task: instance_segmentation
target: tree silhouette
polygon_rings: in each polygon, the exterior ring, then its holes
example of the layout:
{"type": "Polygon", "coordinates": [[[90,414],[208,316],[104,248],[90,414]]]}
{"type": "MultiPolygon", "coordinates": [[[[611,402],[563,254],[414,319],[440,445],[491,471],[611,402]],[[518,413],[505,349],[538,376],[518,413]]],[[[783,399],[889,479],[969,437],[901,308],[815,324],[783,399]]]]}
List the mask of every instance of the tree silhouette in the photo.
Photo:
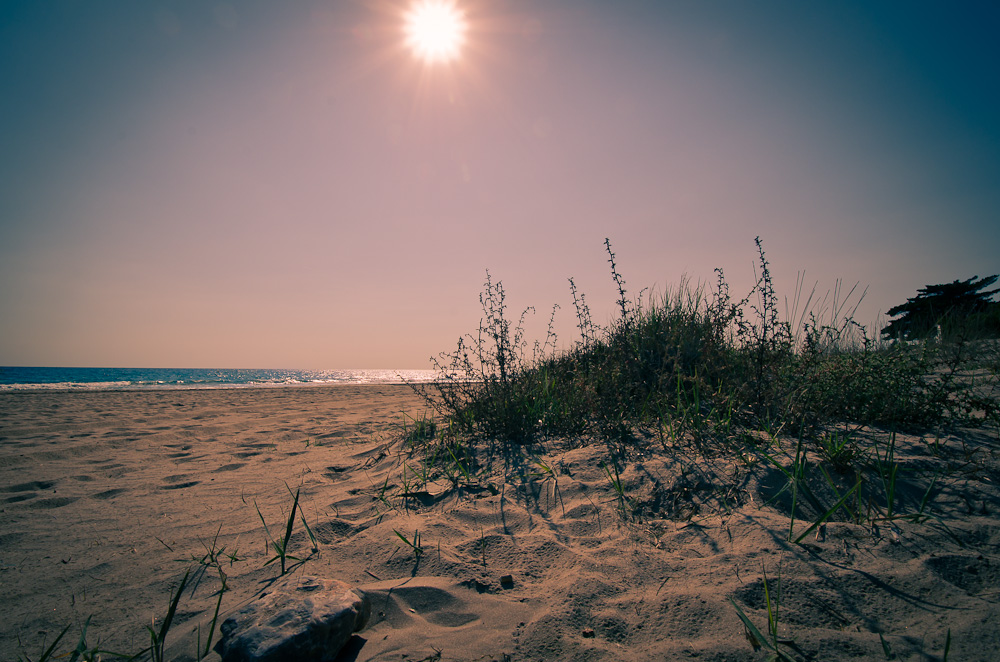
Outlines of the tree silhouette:
{"type": "Polygon", "coordinates": [[[1000,303],[991,300],[1000,289],[982,291],[998,280],[999,274],[976,280],[978,276],[962,281],[957,280],[947,284],[929,285],[918,290],[918,296],[907,299],[906,303],[890,308],[887,314],[893,318],[881,331],[882,337],[896,339],[918,339],[936,335],[940,327],[942,337],[947,338],[959,333],[972,334],[982,337],[1000,337],[1000,303]]]}

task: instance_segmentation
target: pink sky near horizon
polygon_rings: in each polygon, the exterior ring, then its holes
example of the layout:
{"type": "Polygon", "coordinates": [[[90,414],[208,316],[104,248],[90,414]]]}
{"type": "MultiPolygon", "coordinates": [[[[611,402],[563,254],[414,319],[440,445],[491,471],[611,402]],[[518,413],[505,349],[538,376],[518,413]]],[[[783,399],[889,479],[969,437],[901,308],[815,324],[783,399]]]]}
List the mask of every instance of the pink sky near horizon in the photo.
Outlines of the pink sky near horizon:
{"type": "Polygon", "coordinates": [[[903,5],[764,3],[693,3],[479,0],[460,3],[470,23],[467,48],[453,65],[426,67],[405,50],[401,31],[405,2],[174,3],[115,10],[71,3],[0,10],[0,87],[16,92],[0,108],[0,152],[0,365],[347,368],[421,368],[479,323],[478,296],[487,270],[507,288],[511,313],[536,306],[532,329],[541,332],[555,303],[564,343],[572,340],[575,322],[567,279],[573,276],[600,324],[614,315],[616,295],[602,241],[609,236],[630,292],[673,287],[682,279],[712,283],[715,266],[724,268],[736,295],[754,282],[755,236],[761,236],[781,295],[792,298],[798,272],[823,295],[838,281],[869,291],[857,314],[864,324],[927,284],[1000,273],[1000,77],[996,75],[998,12],[984,2],[951,13],[928,2],[903,5]]]}

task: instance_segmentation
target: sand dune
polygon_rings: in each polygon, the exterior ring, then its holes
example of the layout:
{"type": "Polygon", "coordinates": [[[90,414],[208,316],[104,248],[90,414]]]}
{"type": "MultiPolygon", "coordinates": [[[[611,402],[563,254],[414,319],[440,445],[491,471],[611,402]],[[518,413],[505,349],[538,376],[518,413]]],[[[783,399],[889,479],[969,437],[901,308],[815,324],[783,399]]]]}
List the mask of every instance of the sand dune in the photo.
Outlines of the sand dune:
{"type": "Polygon", "coordinates": [[[403,410],[419,419],[424,404],[405,386],[340,386],[336,387],[180,391],[0,394],[0,615],[0,660],[37,655],[69,623],[63,650],[72,650],[88,617],[87,643],[112,651],[135,652],[149,644],[144,625],[164,615],[172,589],[190,566],[195,580],[183,596],[167,648],[174,659],[191,659],[212,618],[221,579],[205,558],[213,551],[228,580],[221,611],[234,611],[279,574],[258,510],[274,536],[281,533],[296,489],[319,551],[297,521],[289,552],[306,560],[291,571],[340,578],[370,593],[374,618],[341,655],[344,660],[444,660],[766,659],[766,650],[754,651],[731,599],[766,633],[765,574],[772,594],[780,582],[779,633],[789,656],[815,660],[885,659],[884,644],[901,660],[941,660],[950,631],[950,660],[1000,659],[1000,492],[996,433],[942,438],[936,448],[919,437],[899,437],[900,464],[916,478],[900,495],[900,510],[916,507],[928,477],[940,473],[927,522],[900,521],[894,526],[831,522],[798,545],[787,542],[789,505],[782,497],[766,504],[781,476],[765,463],[706,457],[684,448],[633,455],[619,474],[626,502],[621,501],[601,463],[606,447],[550,439],[538,455],[551,474],[521,454],[520,478],[492,479],[476,490],[439,480],[399,497],[421,463],[399,441],[403,410]]]}

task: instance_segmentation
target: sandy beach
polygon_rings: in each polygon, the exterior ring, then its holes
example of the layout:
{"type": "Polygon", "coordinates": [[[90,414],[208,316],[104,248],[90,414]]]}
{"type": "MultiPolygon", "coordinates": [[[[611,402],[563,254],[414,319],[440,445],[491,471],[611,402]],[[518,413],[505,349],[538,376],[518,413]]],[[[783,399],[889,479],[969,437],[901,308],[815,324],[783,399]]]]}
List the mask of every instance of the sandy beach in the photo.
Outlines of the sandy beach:
{"type": "Polygon", "coordinates": [[[224,571],[223,615],[242,606],[279,574],[261,517],[273,536],[282,531],[296,489],[317,550],[297,520],[288,553],[304,559],[290,571],[338,578],[364,589],[372,599],[373,618],[341,654],[343,660],[764,660],[768,650],[755,651],[735,606],[766,633],[765,572],[771,594],[780,583],[779,634],[787,654],[802,660],[942,660],[948,642],[950,660],[1000,659],[1000,443],[995,430],[934,437],[898,436],[896,456],[906,476],[898,511],[913,512],[936,474],[925,519],[904,519],[878,526],[831,520],[797,545],[788,541],[789,512],[782,498],[767,502],[780,473],[759,460],[704,456],[691,447],[636,452],[619,475],[627,508],[602,465],[603,445],[553,439],[521,457],[520,477],[483,479],[479,490],[435,481],[413,491],[405,486],[421,465],[402,441],[403,412],[419,420],[427,407],[407,386],[366,386],[113,392],[21,392],[0,394],[0,660],[33,659],[69,624],[59,651],[72,651],[88,618],[87,644],[131,654],[149,645],[146,625],[165,614],[172,590],[189,568],[195,568],[167,642],[171,659],[192,659],[199,636],[205,641],[224,571]]]}

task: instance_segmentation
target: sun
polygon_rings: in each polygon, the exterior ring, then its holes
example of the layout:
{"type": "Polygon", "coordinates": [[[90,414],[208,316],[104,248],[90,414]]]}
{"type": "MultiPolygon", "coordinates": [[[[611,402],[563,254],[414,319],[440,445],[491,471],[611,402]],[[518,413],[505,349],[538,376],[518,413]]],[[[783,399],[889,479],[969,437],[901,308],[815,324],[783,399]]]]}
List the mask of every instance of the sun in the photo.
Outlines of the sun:
{"type": "Polygon", "coordinates": [[[466,27],[463,14],[450,0],[417,0],[411,7],[406,16],[405,27],[406,41],[416,56],[429,63],[446,62],[457,58],[464,42],[466,27]]]}

